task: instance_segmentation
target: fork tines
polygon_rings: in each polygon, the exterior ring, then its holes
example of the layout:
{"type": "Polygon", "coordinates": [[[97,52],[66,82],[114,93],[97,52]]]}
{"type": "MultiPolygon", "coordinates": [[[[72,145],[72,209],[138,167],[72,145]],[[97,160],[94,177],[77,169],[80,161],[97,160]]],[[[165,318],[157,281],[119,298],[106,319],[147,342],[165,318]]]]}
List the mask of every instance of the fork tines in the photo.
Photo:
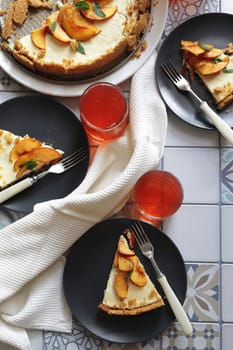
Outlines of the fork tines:
{"type": "Polygon", "coordinates": [[[130,226],[134,234],[136,240],[139,246],[147,242],[149,242],[149,239],[146,234],[145,231],[142,226],[140,222],[137,222],[130,226]]]}
{"type": "Polygon", "coordinates": [[[83,148],[82,147],[80,148],[72,154],[62,159],[62,161],[61,161],[64,167],[73,167],[71,166],[77,162],[80,162],[86,158],[87,156],[83,148]]]}
{"type": "Polygon", "coordinates": [[[179,79],[180,73],[178,73],[178,72],[174,66],[170,59],[168,59],[162,66],[163,69],[170,79],[175,81],[176,83],[179,79]]]}

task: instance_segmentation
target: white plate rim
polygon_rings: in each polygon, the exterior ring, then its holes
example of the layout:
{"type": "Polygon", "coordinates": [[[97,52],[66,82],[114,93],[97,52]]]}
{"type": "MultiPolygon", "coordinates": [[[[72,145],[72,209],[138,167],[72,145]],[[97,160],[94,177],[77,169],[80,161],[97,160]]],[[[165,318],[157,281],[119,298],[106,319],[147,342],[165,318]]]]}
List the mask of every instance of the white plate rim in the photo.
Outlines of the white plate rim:
{"type": "Polygon", "coordinates": [[[147,60],[152,54],[160,40],[164,30],[168,12],[168,0],[159,0],[156,4],[152,4],[151,18],[148,30],[145,37],[145,39],[149,45],[139,58],[133,60],[131,59],[115,71],[104,77],[96,80],[83,83],[74,83],[66,84],[55,81],[50,81],[34,75],[13,61],[4,51],[0,51],[0,67],[12,78],[24,86],[38,92],[52,96],[71,97],[81,96],[84,91],[92,82],[105,81],[118,85],[132,76],[147,60]]]}

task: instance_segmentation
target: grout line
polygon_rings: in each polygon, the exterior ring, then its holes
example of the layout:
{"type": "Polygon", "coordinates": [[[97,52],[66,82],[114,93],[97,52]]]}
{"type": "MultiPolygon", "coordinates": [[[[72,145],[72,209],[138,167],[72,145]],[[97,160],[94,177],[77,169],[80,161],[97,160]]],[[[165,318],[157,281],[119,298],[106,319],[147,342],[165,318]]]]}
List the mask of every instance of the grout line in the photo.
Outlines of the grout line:
{"type": "Polygon", "coordinates": [[[221,197],[222,190],[221,171],[222,165],[221,167],[222,149],[221,145],[220,143],[219,152],[219,328],[220,346],[220,350],[222,350],[222,301],[222,195],[221,197]]]}

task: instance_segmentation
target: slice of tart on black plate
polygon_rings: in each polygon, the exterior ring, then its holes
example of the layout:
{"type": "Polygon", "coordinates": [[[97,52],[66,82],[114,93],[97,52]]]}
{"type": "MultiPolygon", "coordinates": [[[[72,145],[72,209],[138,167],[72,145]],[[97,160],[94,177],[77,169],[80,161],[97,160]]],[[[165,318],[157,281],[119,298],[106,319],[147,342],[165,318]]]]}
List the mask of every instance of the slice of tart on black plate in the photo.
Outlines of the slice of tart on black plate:
{"type": "Polygon", "coordinates": [[[139,258],[134,251],[134,242],[135,242],[133,234],[127,229],[124,234],[120,235],[112,266],[104,293],[104,296],[99,308],[110,315],[121,315],[125,316],[136,315],[152,310],[156,309],[163,306],[164,302],[160,294],[151,280],[139,258]]]}
{"type": "Polygon", "coordinates": [[[56,149],[42,141],[31,137],[27,135],[23,136],[19,136],[9,131],[0,129],[0,190],[12,183],[28,175],[60,160],[63,154],[61,150],[56,149]]]}
{"type": "Polygon", "coordinates": [[[221,110],[229,105],[233,100],[233,46],[230,42],[225,48],[218,48],[211,44],[201,43],[198,41],[181,40],[181,47],[183,55],[183,74],[188,69],[191,80],[196,73],[200,78],[203,84],[207,89],[213,98],[218,109],[221,110]]]}

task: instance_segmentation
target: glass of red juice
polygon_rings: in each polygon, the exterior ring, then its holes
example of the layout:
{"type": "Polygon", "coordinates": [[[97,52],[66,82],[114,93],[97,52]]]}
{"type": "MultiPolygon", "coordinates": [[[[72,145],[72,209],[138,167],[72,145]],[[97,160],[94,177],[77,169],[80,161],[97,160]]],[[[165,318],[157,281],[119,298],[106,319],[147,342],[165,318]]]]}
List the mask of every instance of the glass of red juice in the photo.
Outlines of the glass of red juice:
{"type": "Polygon", "coordinates": [[[148,222],[157,227],[160,227],[162,222],[177,211],[182,203],[183,199],[183,189],[181,183],[174,175],[169,172],[160,170],[153,170],[144,174],[137,182],[133,189],[130,201],[130,214],[132,218],[139,220],[148,222]]]}
{"type": "Polygon", "coordinates": [[[85,90],[80,99],[80,117],[84,128],[89,136],[98,141],[109,140],[114,139],[122,135],[128,122],[128,101],[122,90],[116,85],[106,82],[99,82],[91,85],[85,90]]]}

